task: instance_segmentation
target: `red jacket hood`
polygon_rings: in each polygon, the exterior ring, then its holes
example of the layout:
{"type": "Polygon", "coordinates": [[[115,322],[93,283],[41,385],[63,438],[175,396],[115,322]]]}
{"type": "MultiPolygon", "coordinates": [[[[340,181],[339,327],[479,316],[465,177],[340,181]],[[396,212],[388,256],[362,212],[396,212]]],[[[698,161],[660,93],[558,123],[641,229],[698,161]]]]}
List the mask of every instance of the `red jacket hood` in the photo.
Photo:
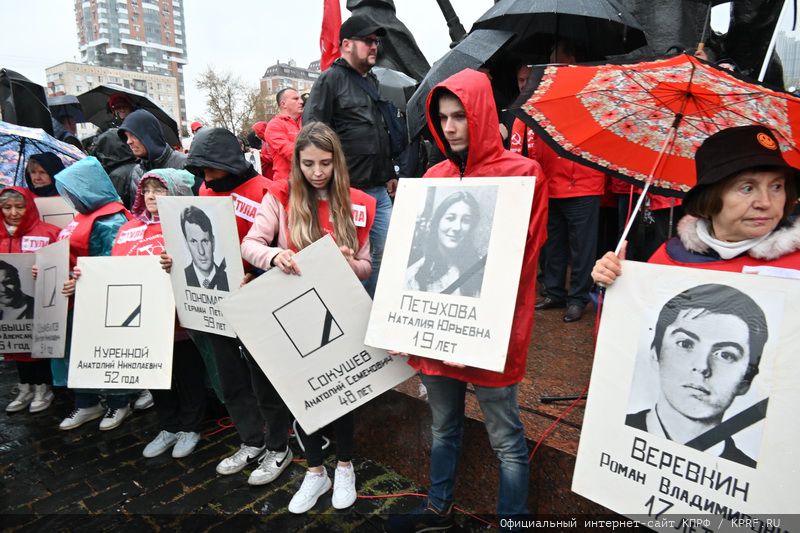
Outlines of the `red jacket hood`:
{"type": "Polygon", "coordinates": [[[477,163],[483,164],[488,163],[494,158],[501,157],[504,151],[500,135],[498,119],[490,81],[487,75],[471,69],[465,69],[435,86],[428,96],[426,111],[428,123],[436,144],[454,166],[460,169],[461,165],[457,154],[451,151],[447,142],[444,138],[438,118],[438,94],[445,89],[455,94],[459,99],[466,110],[469,135],[469,144],[466,163],[463,167],[462,175],[470,175],[477,163]]]}
{"type": "MultiPolygon", "coordinates": [[[[15,232],[15,235],[25,235],[39,222],[40,216],[38,209],[35,202],[35,196],[29,189],[17,186],[4,188],[3,191],[12,190],[22,194],[25,199],[26,211],[22,221],[15,232]]],[[[7,229],[3,223],[2,228],[2,234],[5,238],[9,236],[7,229]]]]}

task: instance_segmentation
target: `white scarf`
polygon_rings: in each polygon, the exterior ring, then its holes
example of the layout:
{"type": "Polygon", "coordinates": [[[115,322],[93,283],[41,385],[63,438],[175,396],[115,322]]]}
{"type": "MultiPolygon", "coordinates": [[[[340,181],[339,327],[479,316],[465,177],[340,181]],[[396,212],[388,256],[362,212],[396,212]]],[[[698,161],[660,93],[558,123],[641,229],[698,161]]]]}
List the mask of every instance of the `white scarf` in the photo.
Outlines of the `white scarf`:
{"type": "Polygon", "coordinates": [[[698,238],[704,243],[712,249],[717,252],[721,259],[726,260],[736,257],[746,252],[757,245],[769,236],[769,233],[761,237],[734,242],[730,242],[722,241],[713,237],[710,233],[710,225],[708,221],[703,219],[698,219],[696,229],[698,238]]]}

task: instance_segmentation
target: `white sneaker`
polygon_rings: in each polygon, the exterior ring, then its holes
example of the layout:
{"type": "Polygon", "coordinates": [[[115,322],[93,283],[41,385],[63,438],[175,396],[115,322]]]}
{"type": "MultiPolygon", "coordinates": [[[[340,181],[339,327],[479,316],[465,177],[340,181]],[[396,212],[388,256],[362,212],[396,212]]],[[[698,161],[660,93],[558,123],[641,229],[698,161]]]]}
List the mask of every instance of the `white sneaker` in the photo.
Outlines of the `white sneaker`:
{"type": "Polygon", "coordinates": [[[46,410],[50,406],[54,399],[54,395],[49,385],[45,384],[38,385],[34,385],[34,397],[30,404],[29,412],[34,413],[46,410]]]}
{"type": "Polygon", "coordinates": [[[353,505],[357,498],[357,494],[355,484],[356,478],[353,466],[351,464],[347,467],[336,466],[333,487],[332,504],[335,509],[344,509],[353,505]]]}
{"type": "Polygon", "coordinates": [[[118,408],[110,408],[106,411],[105,415],[101,421],[99,427],[100,431],[106,431],[114,429],[120,426],[125,419],[133,413],[129,406],[118,408]]]}
{"type": "Polygon", "coordinates": [[[16,397],[6,406],[5,411],[9,413],[18,412],[24,410],[32,401],[34,397],[34,393],[30,384],[18,384],[17,387],[18,392],[16,397]]]}
{"type": "Polygon", "coordinates": [[[172,457],[175,458],[182,458],[188,456],[195,448],[200,438],[200,434],[196,432],[177,432],[177,442],[173,448],[172,457]]]}
{"type": "Polygon", "coordinates": [[[133,410],[146,410],[154,405],[154,400],[152,395],[149,390],[145,390],[141,391],[138,396],[133,405],[133,410]]]}
{"type": "Polygon", "coordinates": [[[163,430],[143,449],[143,456],[147,458],[153,458],[163,453],[175,444],[179,437],[174,433],[164,430],[163,430]]]}
{"type": "Polygon", "coordinates": [[[293,453],[288,447],[283,451],[272,451],[268,450],[263,454],[259,460],[259,466],[250,475],[248,479],[248,484],[253,485],[262,485],[267,484],[277,479],[282,472],[286,469],[293,459],[293,453]]]}
{"type": "Polygon", "coordinates": [[[314,507],[319,497],[331,488],[331,482],[326,471],[318,474],[307,471],[301,486],[292,498],[288,506],[289,511],[296,514],[302,514],[314,507]]]}
{"type": "Polygon", "coordinates": [[[260,447],[248,446],[242,443],[239,450],[231,456],[224,459],[216,466],[216,473],[223,475],[228,475],[236,473],[240,471],[248,464],[256,460],[265,450],[265,446],[260,447]]]}
{"type": "Polygon", "coordinates": [[[59,425],[59,430],[68,430],[76,428],[87,422],[101,417],[105,414],[106,410],[100,403],[92,407],[82,408],[74,408],[63,421],[59,425]]]}

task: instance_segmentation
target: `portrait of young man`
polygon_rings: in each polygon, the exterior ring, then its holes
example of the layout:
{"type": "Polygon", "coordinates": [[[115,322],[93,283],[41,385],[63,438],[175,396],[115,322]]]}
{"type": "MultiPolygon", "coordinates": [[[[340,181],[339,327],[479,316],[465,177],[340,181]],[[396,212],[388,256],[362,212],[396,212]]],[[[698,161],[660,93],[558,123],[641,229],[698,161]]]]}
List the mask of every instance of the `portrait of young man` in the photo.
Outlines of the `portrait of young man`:
{"type": "Polygon", "coordinates": [[[0,261],[0,320],[11,320],[32,319],[34,308],[34,298],[26,294],[22,291],[22,285],[19,274],[18,269],[14,266],[4,261],[0,261]]]}
{"type": "Polygon", "coordinates": [[[226,269],[224,258],[219,264],[215,264],[214,259],[215,243],[213,229],[210,219],[205,212],[194,206],[190,206],[183,210],[180,217],[181,227],[191,258],[191,263],[185,267],[184,271],[187,286],[225,291],[229,291],[226,269]]]}
{"type": "Polygon", "coordinates": [[[658,397],[653,407],[626,415],[626,425],[750,467],[755,468],[758,461],[738,448],[731,432],[719,427],[734,400],[748,392],[758,372],[763,350],[768,338],[768,327],[764,311],[751,297],[732,287],[718,284],[704,284],[687,289],[666,302],[659,312],[649,355],[653,358],[658,369],[658,397]]]}

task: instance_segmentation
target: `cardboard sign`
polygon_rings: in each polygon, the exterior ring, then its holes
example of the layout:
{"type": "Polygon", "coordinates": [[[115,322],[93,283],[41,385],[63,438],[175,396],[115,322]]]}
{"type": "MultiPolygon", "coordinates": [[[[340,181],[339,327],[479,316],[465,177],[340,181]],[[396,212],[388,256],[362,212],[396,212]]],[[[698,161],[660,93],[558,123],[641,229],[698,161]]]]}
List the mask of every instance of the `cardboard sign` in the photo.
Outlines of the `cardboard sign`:
{"type": "Polygon", "coordinates": [[[35,203],[40,215],[40,219],[45,222],[52,224],[62,229],[72,222],[77,212],[60,196],[53,196],[51,197],[35,197],[35,203]]]}
{"type": "Polygon", "coordinates": [[[45,358],[61,358],[65,355],[68,305],[68,298],[62,294],[62,287],[69,277],[69,240],[62,240],[43,248],[36,252],[35,259],[39,272],[35,284],[34,317],[33,343],[31,353],[32,357],[45,358]]]}
{"type": "Polygon", "coordinates": [[[234,214],[234,200],[230,197],[176,197],[164,196],[157,199],[167,253],[173,257],[171,278],[179,321],[183,327],[231,337],[235,336],[222,314],[219,303],[233,290],[237,289],[244,276],[238,235],[234,214]]]}
{"type": "Polygon", "coordinates": [[[783,531],[797,529],[798,499],[793,486],[800,473],[800,459],[796,444],[800,436],[797,407],[800,403],[800,360],[797,356],[800,338],[800,285],[794,280],[763,276],[627,262],[623,263],[623,274],[606,293],[572,490],[616,512],[633,518],[656,530],[732,531],[741,528],[756,531],[778,527],[783,531]]]}
{"type": "Polygon", "coordinates": [[[34,309],[34,284],[32,274],[32,267],[35,263],[35,254],[21,253],[19,254],[0,254],[0,353],[29,353],[31,349],[34,309]]]}
{"type": "Polygon", "coordinates": [[[171,296],[169,276],[161,269],[158,256],[136,256],[132,257],[80,257],[77,263],[83,273],[77,281],[68,383],[69,388],[137,389],[170,389],[171,383],[175,306],[171,296]]]}
{"type": "Polygon", "coordinates": [[[532,176],[491,178],[401,180],[395,201],[374,302],[365,341],[369,345],[500,372],[504,368],[525,245],[535,180],[532,176]]]}
{"type": "Polygon", "coordinates": [[[275,268],[270,270],[222,302],[224,315],[304,429],[310,433],[326,425],[412,376],[415,372],[403,359],[390,356],[385,351],[365,346],[363,341],[371,303],[369,297],[330,236],[326,236],[294,256],[302,275],[287,275],[275,268]]]}

